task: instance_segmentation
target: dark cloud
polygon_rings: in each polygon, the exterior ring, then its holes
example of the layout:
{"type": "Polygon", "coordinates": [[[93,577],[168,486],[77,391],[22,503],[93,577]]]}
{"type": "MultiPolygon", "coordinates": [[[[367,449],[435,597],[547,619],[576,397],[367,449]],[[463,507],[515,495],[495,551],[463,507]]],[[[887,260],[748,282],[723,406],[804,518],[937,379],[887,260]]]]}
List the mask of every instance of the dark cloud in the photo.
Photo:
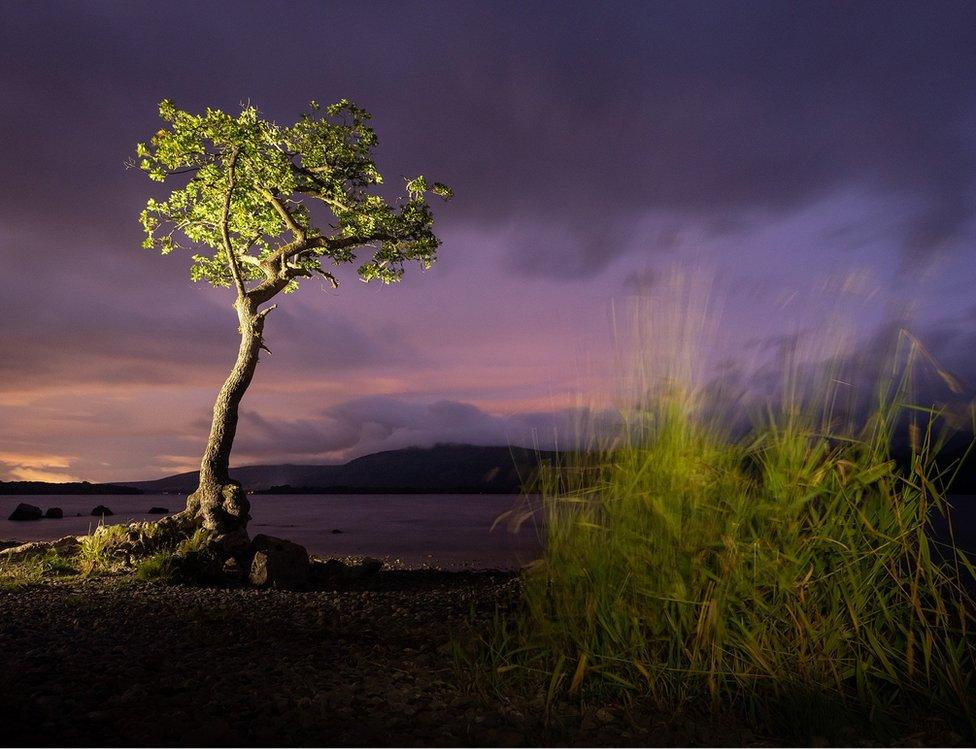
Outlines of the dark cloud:
{"type": "MultiPolygon", "coordinates": [[[[286,23],[266,4],[236,4],[230,33],[213,33],[229,23],[222,7],[205,4],[58,3],[7,7],[0,39],[6,116],[0,133],[9,153],[0,194],[7,220],[45,215],[53,199],[67,215],[136,235],[126,222],[147,186],[120,167],[135,141],[154,131],[154,101],[169,95],[188,107],[226,106],[250,97],[274,116],[291,117],[306,99],[352,96],[376,112],[387,164],[394,175],[424,168],[458,188],[449,220],[512,230],[512,256],[516,267],[558,277],[591,272],[630,247],[636,221],[648,211],[670,211],[718,225],[750,210],[787,210],[851,184],[907,196],[919,204],[899,239],[908,251],[927,252],[959,236],[974,213],[976,7],[970,3],[782,3],[714,4],[637,2],[602,5],[475,3],[355,7],[292,2],[286,23]],[[86,189],[96,173],[100,190],[86,189]]],[[[653,234],[641,247],[650,252],[667,239],[653,234]]]]}
{"type": "MultiPolygon", "coordinates": [[[[244,449],[296,457],[450,440],[505,443],[566,417],[492,415],[537,410],[552,387],[565,404],[571,376],[545,369],[568,344],[564,329],[600,336],[609,296],[638,290],[660,292],[661,259],[682,259],[704,243],[725,253],[721,273],[736,278],[736,311],[756,311],[767,297],[788,296],[815,277],[818,241],[836,258],[857,253],[892,298],[921,278],[919,261],[944,250],[960,283],[938,298],[948,309],[926,323],[950,368],[970,370],[976,319],[952,311],[971,304],[971,251],[976,232],[976,9],[972,2],[524,3],[433,2],[412,4],[234,3],[130,2],[6,3],[0,11],[0,255],[3,319],[0,396],[11,395],[31,451],[58,441],[30,428],[28,392],[90,385],[117,389],[121,403],[133,387],[180,390],[201,415],[237,347],[227,291],[189,286],[186,256],[144,252],[136,217],[147,196],[162,189],[124,166],[134,146],[157,129],[156,103],[167,96],[185,108],[234,107],[249,98],[274,119],[293,119],[309,99],[351,98],[373,111],[381,142],[379,161],[391,185],[420,171],[454,186],[457,198],[436,211],[445,255],[431,284],[417,274],[378,297],[345,283],[334,299],[309,289],[283,301],[266,330],[275,357],[263,363],[240,434],[244,449]],[[909,268],[897,290],[884,269],[909,268]],[[794,227],[803,236],[763,235],[770,228],[794,227]],[[342,403],[323,413],[306,401],[342,403]],[[276,428],[275,415],[302,414],[276,428]]],[[[757,323],[759,336],[787,335],[773,312],[757,323]]],[[[179,398],[130,406],[143,421],[179,398]]],[[[144,456],[184,437],[174,426],[145,449],[144,456]]]]}
{"type": "Polygon", "coordinates": [[[624,280],[624,288],[626,292],[641,294],[646,294],[652,291],[652,290],[659,280],[659,273],[653,269],[645,268],[643,269],[631,271],[624,280]]]}
{"type": "Polygon", "coordinates": [[[547,449],[571,446],[592,437],[594,425],[605,430],[612,417],[607,413],[576,409],[499,415],[488,413],[472,404],[453,400],[426,402],[391,396],[374,396],[350,400],[330,408],[313,418],[269,421],[253,411],[243,414],[236,448],[240,462],[275,461],[311,462],[343,459],[379,451],[413,446],[428,447],[440,443],[458,443],[486,445],[517,445],[547,449]]]}

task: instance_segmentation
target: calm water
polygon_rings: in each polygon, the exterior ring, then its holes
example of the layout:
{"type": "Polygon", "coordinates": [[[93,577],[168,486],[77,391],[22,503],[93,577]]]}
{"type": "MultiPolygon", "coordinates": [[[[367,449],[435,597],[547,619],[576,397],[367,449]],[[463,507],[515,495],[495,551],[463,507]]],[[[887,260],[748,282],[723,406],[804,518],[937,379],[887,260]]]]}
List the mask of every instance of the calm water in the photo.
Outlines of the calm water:
{"type": "MultiPolygon", "coordinates": [[[[300,543],[317,556],[369,555],[414,567],[432,564],[454,567],[489,568],[517,568],[533,560],[540,547],[537,530],[528,522],[515,534],[504,522],[492,529],[495,519],[521,499],[514,495],[437,495],[251,495],[252,519],[248,526],[252,536],[261,533],[284,538],[300,543]]],[[[0,540],[46,540],[86,533],[100,522],[88,513],[99,503],[113,510],[115,515],[104,519],[107,524],[160,518],[145,514],[152,505],[179,511],[186,501],[179,495],[134,495],[42,496],[0,496],[0,540]],[[66,517],[18,523],[6,520],[15,507],[22,501],[42,508],[61,507],[66,517]]]]}
{"type": "MultiPolygon", "coordinates": [[[[411,568],[431,564],[453,567],[490,568],[517,568],[533,560],[541,549],[538,530],[531,520],[514,533],[505,522],[492,529],[495,519],[525,500],[513,495],[437,495],[251,495],[253,518],[249,526],[252,535],[262,533],[292,540],[305,546],[313,554],[324,557],[366,555],[399,562],[411,568]]],[[[106,523],[151,520],[159,517],[145,514],[150,507],[158,505],[177,512],[185,501],[180,495],[138,495],[42,496],[0,496],[0,540],[46,540],[86,533],[100,522],[88,513],[99,503],[112,509],[116,515],[105,519],[106,523]],[[21,501],[43,508],[61,506],[66,516],[62,519],[12,523],[6,518],[21,501]]],[[[976,496],[952,496],[955,540],[959,547],[976,554],[976,496]]],[[[937,538],[946,538],[945,523],[935,518],[933,534],[937,538]]]]}

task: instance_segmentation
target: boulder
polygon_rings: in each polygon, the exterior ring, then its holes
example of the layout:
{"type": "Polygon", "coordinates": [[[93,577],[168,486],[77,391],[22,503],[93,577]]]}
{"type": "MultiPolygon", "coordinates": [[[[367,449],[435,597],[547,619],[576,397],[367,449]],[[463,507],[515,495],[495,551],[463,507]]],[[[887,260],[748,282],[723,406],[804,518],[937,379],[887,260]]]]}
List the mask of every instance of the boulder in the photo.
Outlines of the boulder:
{"type": "Polygon", "coordinates": [[[349,564],[339,559],[332,558],[324,561],[316,560],[312,563],[310,572],[312,580],[317,584],[355,583],[379,573],[385,564],[380,560],[366,557],[357,564],[349,564]]]}
{"type": "Polygon", "coordinates": [[[97,505],[91,512],[91,516],[110,516],[114,515],[112,510],[103,505],[97,505]]]}
{"type": "Polygon", "coordinates": [[[173,581],[193,585],[210,585],[219,584],[223,578],[223,561],[210,548],[186,552],[182,557],[177,558],[175,568],[173,572],[173,581]]]}
{"type": "Polygon", "coordinates": [[[169,509],[164,507],[154,506],[149,509],[147,514],[154,514],[165,515],[170,513],[169,509]]]}
{"type": "Polygon", "coordinates": [[[362,560],[359,566],[360,574],[363,576],[371,576],[376,574],[382,570],[384,564],[381,560],[373,558],[365,557],[362,560]]]}
{"type": "Polygon", "coordinates": [[[63,512],[62,508],[56,507],[51,507],[46,510],[45,517],[49,519],[63,519],[63,512]]]}
{"type": "Polygon", "coordinates": [[[323,562],[318,560],[315,561],[312,566],[312,574],[316,581],[329,582],[346,579],[349,577],[351,567],[340,560],[332,558],[323,562]]]}
{"type": "Polygon", "coordinates": [[[60,539],[53,541],[27,543],[0,551],[0,561],[18,562],[31,558],[42,557],[52,551],[62,556],[72,556],[80,550],[81,543],[78,536],[67,536],[60,539]]]}
{"type": "Polygon", "coordinates": [[[38,520],[43,517],[43,512],[40,507],[24,503],[20,503],[9,517],[10,521],[21,521],[38,520]]]}
{"type": "Polygon", "coordinates": [[[252,559],[249,574],[249,582],[256,587],[295,588],[303,587],[308,582],[309,568],[309,558],[307,550],[302,546],[286,540],[260,534],[251,541],[252,559]]]}

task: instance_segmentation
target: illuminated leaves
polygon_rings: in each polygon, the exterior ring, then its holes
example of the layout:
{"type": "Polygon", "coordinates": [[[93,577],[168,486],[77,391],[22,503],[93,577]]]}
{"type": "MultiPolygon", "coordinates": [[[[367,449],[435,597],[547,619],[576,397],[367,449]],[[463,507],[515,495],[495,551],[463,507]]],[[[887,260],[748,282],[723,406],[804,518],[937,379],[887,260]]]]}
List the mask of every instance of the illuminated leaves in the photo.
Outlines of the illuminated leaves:
{"type": "Polygon", "coordinates": [[[146,235],[143,245],[166,254],[179,249],[192,250],[191,278],[226,287],[232,282],[223,232],[225,222],[230,245],[245,282],[275,274],[279,257],[290,278],[285,290],[294,290],[298,279],[320,271],[323,259],[335,266],[355,262],[363,251],[369,253],[357,270],[364,281],[394,282],[402,276],[405,262],[416,262],[426,269],[435,261],[439,240],[433,232],[433,215],[427,202],[428,192],[448,200],[453,192],[439,182],[430,187],[422,175],[406,183],[406,195],[392,204],[370,190],[383,181],[371,155],[378,139],[369,124],[371,114],[344,99],[323,108],[316,101],[291,127],[264,120],[253,106],[244,106],[237,117],[212,108],[199,115],[186,112],[167,99],[160,104],[160,117],[166,125],[136,148],[136,163],[153,181],[180,183],[165,200],[149,199],[139,217],[146,235]]]}

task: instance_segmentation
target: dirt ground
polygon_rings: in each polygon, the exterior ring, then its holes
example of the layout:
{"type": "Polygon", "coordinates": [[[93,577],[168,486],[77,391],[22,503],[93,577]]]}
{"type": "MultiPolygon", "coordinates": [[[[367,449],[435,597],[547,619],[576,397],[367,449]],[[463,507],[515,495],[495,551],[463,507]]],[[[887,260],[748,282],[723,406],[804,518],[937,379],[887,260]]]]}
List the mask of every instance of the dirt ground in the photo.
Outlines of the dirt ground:
{"type": "Polygon", "coordinates": [[[449,642],[487,623],[498,606],[508,607],[517,597],[518,580],[508,573],[415,571],[385,571],[337,590],[267,591],[239,588],[200,588],[136,582],[131,575],[47,583],[0,595],[0,739],[7,745],[493,745],[570,744],[597,745],[699,743],[685,725],[676,736],[660,720],[640,727],[603,712],[598,720],[584,711],[546,728],[538,710],[487,705],[462,681],[449,642]]]}

